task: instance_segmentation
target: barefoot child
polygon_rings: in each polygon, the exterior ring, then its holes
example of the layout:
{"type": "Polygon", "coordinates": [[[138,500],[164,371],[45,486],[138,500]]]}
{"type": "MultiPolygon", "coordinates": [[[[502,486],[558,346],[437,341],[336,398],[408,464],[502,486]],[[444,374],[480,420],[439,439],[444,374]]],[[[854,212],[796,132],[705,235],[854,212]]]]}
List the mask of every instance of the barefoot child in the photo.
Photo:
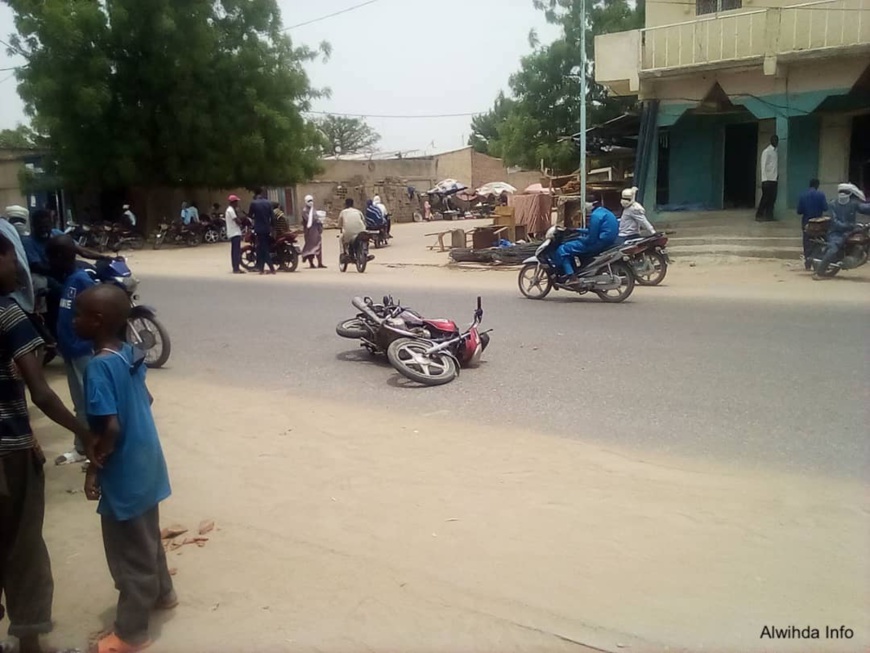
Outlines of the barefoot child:
{"type": "MultiPolygon", "coordinates": [[[[31,428],[24,390],[26,384],[33,403],[54,422],[71,431],[89,445],[93,440],[86,427],[71,414],[47,384],[42,371],[42,362],[36,354],[44,344],[29,319],[15,301],[6,295],[17,288],[16,275],[17,256],[12,242],[0,233],[0,595],[5,595],[10,623],[9,634],[19,639],[20,653],[37,653],[41,651],[39,636],[50,632],[52,628],[53,581],[49,556],[42,534],[45,504],[44,458],[31,428]]],[[[0,607],[0,619],[4,610],[0,607]]]]}
{"type": "Polygon", "coordinates": [[[108,285],[96,285],[77,297],[74,324],[79,337],[93,341],[95,354],[85,372],[85,394],[88,419],[96,437],[94,456],[85,481],[85,493],[89,500],[99,500],[104,547],[109,568],[120,594],[113,633],[98,642],[98,653],[132,653],[149,646],[149,615],[152,610],[173,608],[177,602],[161,541],[158,504],[170,496],[168,473],[150,406],[151,398],[145,383],[144,354],[118,338],[129,316],[129,299],[121,289],[108,285]]]}

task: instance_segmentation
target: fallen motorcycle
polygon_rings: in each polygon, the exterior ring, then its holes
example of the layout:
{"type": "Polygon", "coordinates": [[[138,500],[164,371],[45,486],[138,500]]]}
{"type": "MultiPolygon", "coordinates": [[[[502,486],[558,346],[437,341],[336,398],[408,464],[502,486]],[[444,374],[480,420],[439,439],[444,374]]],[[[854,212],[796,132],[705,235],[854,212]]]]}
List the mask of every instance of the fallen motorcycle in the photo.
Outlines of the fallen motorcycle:
{"type": "Polygon", "coordinates": [[[634,238],[626,241],[624,251],[631,257],[630,261],[637,284],[643,286],[657,286],[665,279],[670,261],[666,247],[668,240],[666,233],[656,233],[650,236],[634,238]]]}
{"type": "Polygon", "coordinates": [[[538,300],[543,299],[553,290],[565,290],[583,295],[588,292],[596,293],[602,301],[616,303],[624,301],[632,294],[635,284],[635,275],[629,263],[630,257],[624,250],[627,246],[612,248],[592,257],[581,259],[575,279],[568,281],[558,268],[555,261],[555,253],[559,246],[573,238],[575,233],[560,227],[551,227],[547,232],[545,239],[537,249],[535,255],[525,260],[518,277],[519,290],[525,297],[538,300]]]}
{"type": "Polygon", "coordinates": [[[336,330],[340,336],[360,340],[363,347],[373,354],[386,354],[388,359],[397,371],[407,378],[425,385],[442,385],[450,382],[458,376],[460,367],[472,367],[478,364],[482,353],[489,343],[489,332],[480,332],[478,328],[483,316],[480,297],[472,325],[462,333],[454,321],[443,319],[428,319],[385,296],[383,304],[376,304],[369,298],[355,297],[352,303],[360,312],[357,317],[339,323],[336,330]]]}

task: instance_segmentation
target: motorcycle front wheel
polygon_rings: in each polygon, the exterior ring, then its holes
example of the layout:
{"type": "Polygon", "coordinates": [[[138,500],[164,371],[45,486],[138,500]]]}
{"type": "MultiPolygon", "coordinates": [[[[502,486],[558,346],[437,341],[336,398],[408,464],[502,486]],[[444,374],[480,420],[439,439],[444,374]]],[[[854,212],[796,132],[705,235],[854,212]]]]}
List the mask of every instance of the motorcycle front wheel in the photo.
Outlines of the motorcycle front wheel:
{"type": "Polygon", "coordinates": [[[401,338],[390,344],[387,352],[388,360],[397,371],[408,379],[427,386],[437,386],[449,383],[458,376],[459,371],[455,358],[444,352],[437,352],[428,356],[425,352],[433,345],[429,342],[407,338],[401,338]]]}
{"type": "Polygon", "coordinates": [[[184,242],[187,247],[195,247],[199,246],[202,241],[200,234],[195,233],[190,233],[184,237],[184,242]]]}
{"type": "Polygon", "coordinates": [[[214,244],[220,241],[220,234],[217,230],[213,229],[207,229],[204,235],[204,240],[206,244],[214,244]]]}
{"type": "Polygon", "coordinates": [[[612,274],[620,278],[621,284],[619,288],[612,290],[601,290],[596,292],[602,301],[610,303],[619,303],[624,301],[632,294],[635,284],[635,278],[632,268],[627,264],[623,262],[615,262],[610,267],[612,274]]]}
{"type": "Polygon", "coordinates": [[[553,287],[553,279],[547,270],[541,265],[537,263],[530,263],[523,266],[519,272],[518,281],[518,285],[521,292],[524,296],[530,299],[540,300],[545,298],[549,294],[553,287]]]}
{"type": "Polygon", "coordinates": [[[165,241],[165,237],[166,233],[162,231],[155,235],[153,246],[153,250],[157,250],[161,249],[165,241]]]}
{"type": "MultiPolygon", "coordinates": [[[[817,245],[812,249],[811,258],[816,260],[820,260],[824,257],[827,247],[826,245],[817,245]]],[[[828,278],[836,276],[839,272],[841,268],[831,265],[827,269],[823,274],[818,275],[822,277],[828,278]]],[[[817,272],[815,264],[813,266],[813,271],[817,272]]]]}
{"type": "Polygon", "coordinates": [[[370,333],[369,329],[363,320],[359,318],[352,318],[340,322],[336,327],[336,332],[338,336],[350,339],[360,339],[369,335],[370,333]]]}
{"type": "Polygon", "coordinates": [[[168,361],[171,351],[171,341],[167,330],[156,318],[144,317],[140,316],[129,320],[127,330],[129,342],[145,351],[145,363],[148,368],[160,368],[168,361]]]}
{"type": "Polygon", "coordinates": [[[663,281],[667,273],[668,267],[668,263],[666,258],[662,253],[655,251],[646,251],[636,267],[636,280],[639,285],[644,286],[657,286],[663,281]]]}

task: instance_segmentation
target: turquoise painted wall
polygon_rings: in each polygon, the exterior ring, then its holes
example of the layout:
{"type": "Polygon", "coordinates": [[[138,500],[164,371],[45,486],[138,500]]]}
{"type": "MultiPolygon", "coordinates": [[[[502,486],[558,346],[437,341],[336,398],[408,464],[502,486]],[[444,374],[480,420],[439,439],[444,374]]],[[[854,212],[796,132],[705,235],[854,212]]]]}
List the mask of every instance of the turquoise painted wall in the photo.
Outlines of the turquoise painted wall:
{"type": "Polygon", "coordinates": [[[709,209],[720,209],[722,205],[722,173],[724,138],[724,122],[717,116],[684,115],[669,131],[670,145],[669,161],[670,189],[669,204],[700,204],[709,209]]]}
{"type": "Polygon", "coordinates": [[[819,156],[820,122],[818,116],[812,115],[789,118],[788,150],[787,197],[786,201],[788,208],[795,208],[801,192],[807,188],[810,179],[819,175],[819,156]]]}

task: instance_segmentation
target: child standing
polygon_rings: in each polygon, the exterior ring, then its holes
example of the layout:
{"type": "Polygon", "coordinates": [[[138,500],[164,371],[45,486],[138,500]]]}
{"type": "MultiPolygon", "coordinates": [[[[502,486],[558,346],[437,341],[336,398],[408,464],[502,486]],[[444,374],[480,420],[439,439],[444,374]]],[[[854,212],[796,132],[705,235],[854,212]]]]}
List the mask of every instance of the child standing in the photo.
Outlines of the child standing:
{"type": "Polygon", "coordinates": [[[85,426],[71,414],[47,384],[42,371],[42,362],[36,354],[44,344],[29,319],[15,301],[7,296],[17,288],[16,273],[17,259],[14,244],[4,235],[0,233],[0,595],[5,595],[10,623],[9,634],[19,639],[21,653],[37,653],[41,651],[39,637],[52,629],[53,581],[49,554],[42,535],[45,505],[44,457],[31,428],[25,396],[25,384],[29,390],[32,402],[53,421],[76,434],[88,446],[92,439],[85,426]]]}
{"type": "MultiPolygon", "coordinates": [[[[86,422],[86,411],[83,380],[85,370],[93,355],[93,342],[79,338],[74,331],[73,325],[76,297],[85,290],[95,285],[95,281],[76,262],[77,248],[72,238],[68,235],[54,236],[46,247],[46,254],[52,274],[63,283],[57,321],[57,346],[65,365],[70,395],[74,406],[76,417],[84,423],[86,422]]],[[[76,437],[73,449],[57,458],[55,464],[79,463],[86,460],[84,444],[76,437]]]]}
{"type": "Polygon", "coordinates": [[[150,646],[148,630],[150,612],[155,609],[172,609],[177,602],[161,541],[159,521],[159,503],[171,495],[168,473],[151,410],[151,398],[145,383],[144,354],[117,338],[129,316],[129,299],[121,289],[109,285],[97,285],[78,296],[76,303],[75,330],[80,338],[93,341],[95,354],[85,372],[85,396],[88,420],[95,434],[94,458],[86,476],[85,493],[89,500],[99,500],[104,547],[109,568],[119,593],[114,632],[98,642],[98,653],[132,653],[150,646]]]}

